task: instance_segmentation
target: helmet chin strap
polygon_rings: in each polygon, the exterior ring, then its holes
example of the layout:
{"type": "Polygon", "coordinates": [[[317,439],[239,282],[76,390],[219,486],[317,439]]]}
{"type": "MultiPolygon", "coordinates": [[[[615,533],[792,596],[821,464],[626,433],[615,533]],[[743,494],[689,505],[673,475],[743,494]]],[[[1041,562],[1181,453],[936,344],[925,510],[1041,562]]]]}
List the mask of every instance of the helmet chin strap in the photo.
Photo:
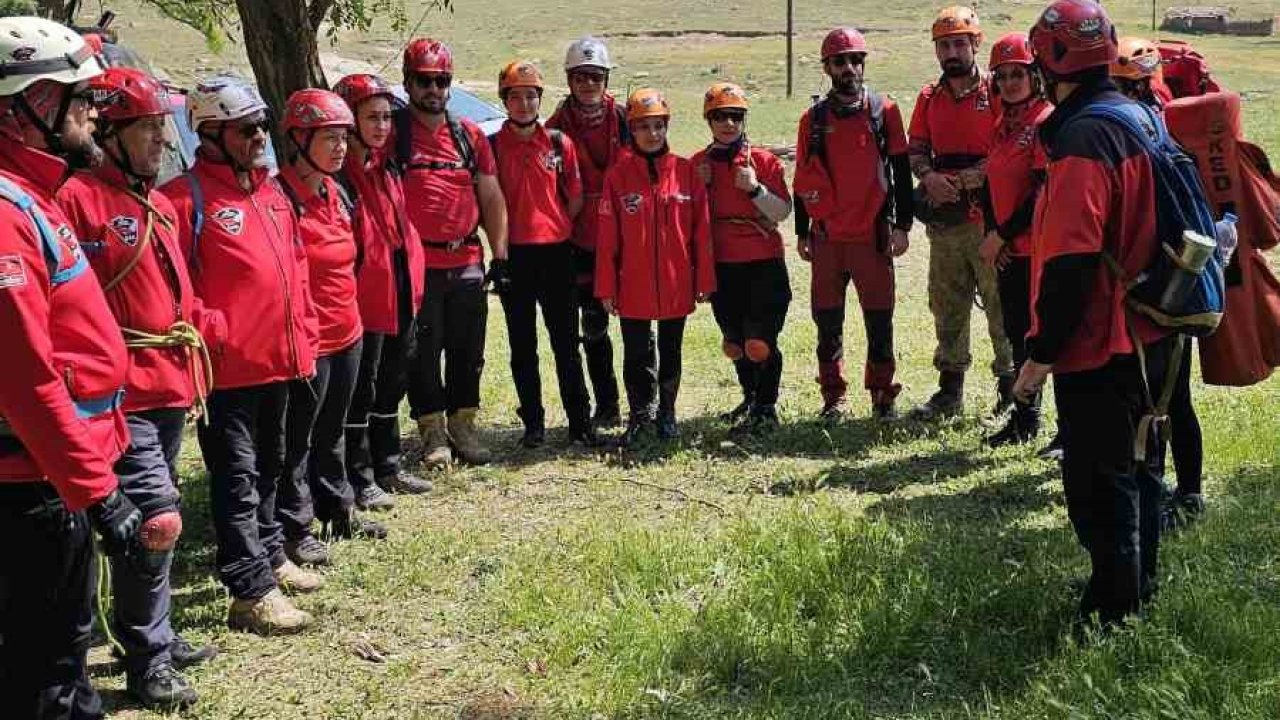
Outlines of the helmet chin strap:
{"type": "Polygon", "coordinates": [[[52,125],[46,123],[29,103],[26,98],[25,92],[18,94],[15,100],[15,104],[27,118],[42,134],[49,152],[56,155],[61,155],[64,150],[61,130],[66,120],[72,99],[72,87],[64,85],[58,110],[52,125]]]}
{"type": "Polygon", "coordinates": [[[144,186],[155,181],[156,175],[147,175],[137,172],[134,168],[128,151],[119,135],[119,127],[113,124],[100,134],[101,142],[100,144],[104,154],[125,174],[132,184],[144,186]],[[111,138],[115,138],[119,153],[114,152],[108,142],[111,138]]]}
{"type": "MultiPolygon", "coordinates": [[[[299,150],[298,154],[306,164],[310,166],[314,172],[327,176],[336,174],[325,170],[311,157],[310,149],[318,129],[308,129],[304,142],[300,144],[291,130],[289,135],[290,139],[299,150]]],[[[307,173],[308,176],[313,173],[307,173]]]]}
{"type": "Polygon", "coordinates": [[[246,167],[239,163],[229,151],[226,145],[224,137],[226,130],[225,124],[214,134],[210,134],[198,132],[199,137],[203,139],[208,140],[218,149],[226,163],[231,166],[234,171],[238,173],[250,173],[253,168],[246,167]]]}
{"type": "Polygon", "coordinates": [[[521,129],[527,128],[537,124],[539,119],[539,116],[535,114],[531,120],[521,122],[510,117],[508,119],[512,124],[521,129]]]}

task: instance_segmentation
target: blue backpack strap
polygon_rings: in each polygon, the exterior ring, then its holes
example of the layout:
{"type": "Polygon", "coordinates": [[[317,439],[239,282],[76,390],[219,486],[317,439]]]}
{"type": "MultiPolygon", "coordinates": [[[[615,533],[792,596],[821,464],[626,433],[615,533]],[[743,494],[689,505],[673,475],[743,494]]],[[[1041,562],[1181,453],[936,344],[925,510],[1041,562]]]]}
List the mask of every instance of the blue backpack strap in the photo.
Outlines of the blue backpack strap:
{"type": "Polygon", "coordinates": [[[86,259],[81,254],[70,268],[60,269],[62,258],[62,250],[55,232],[33,198],[24,190],[7,178],[0,176],[0,198],[11,203],[30,219],[40,239],[49,274],[51,285],[55,286],[68,282],[86,271],[89,267],[86,259]]]}
{"type": "Polygon", "coordinates": [[[199,246],[205,219],[205,214],[204,210],[205,202],[201,183],[194,173],[188,172],[184,174],[189,184],[191,192],[192,208],[190,221],[192,229],[192,247],[189,264],[194,269],[199,270],[199,246]]]}

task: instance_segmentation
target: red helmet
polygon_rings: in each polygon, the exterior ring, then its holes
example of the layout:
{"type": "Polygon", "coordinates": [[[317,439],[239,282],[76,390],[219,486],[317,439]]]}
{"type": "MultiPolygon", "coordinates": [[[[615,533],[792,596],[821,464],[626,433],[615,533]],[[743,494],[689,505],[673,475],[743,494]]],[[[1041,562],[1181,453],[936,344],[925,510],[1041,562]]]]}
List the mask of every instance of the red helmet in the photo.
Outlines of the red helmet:
{"type": "Polygon", "coordinates": [[[1030,42],[1038,64],[1047,72],[1063,78],[1096,67],[1107,67],[1118,58],[1118,43],[1115,27],[1102,6],[1092,0],[1055,0],[1043,12],[1030,33],[1030,42]]]}
{"type": "Polygon", "coordinates": [[[449,47],[442,42],[428,38],[420,38],[411,42],[405,49],[403,59],[403,71],[406,76],[413,73],[424,73],[453,74],[453,58],[449,47]]]}
{"type": "Polygon", "coordinates": [[[1032,65],[1035,61],[1028,37],[1025,33],[1013,32],[1003,36],[992,46],[988,69],[993,70],[1002,64],[1013,63],[1023,65],[1032,65]]]}
{"type": "Polygon", "coordinates": [[[354,113],[360,103],[372,98],[382,96],[394,98],[393,90],[383,79],[376,75],[370,74],[352,74],[342,78],[333,87],[333,92],[342,98],[354,113]]]}
{"type": "Polygon", "coordinates": [[[857,53],[866,54],[868,50],[865,38],[860,31],[851,27],[837,27],[829,32],[824,39],[821,48],[821,60],[825,61],[832,56],[850,53],[857,53]]]}
{"type": "Polygon", "coordinates": [[[173,111],[168,91],[164,85],[150,75],[138,69],[126,67],[112,67],[88,81],[88,88],[93,106],[97,109],[100,118],[110,122],[130,120],[149,116],[166,115],[173,111]]]}
{"type": "Polygon", "coordinates": [[[297,91],[290,96],[286,102],[282,128],[287,132],[297,129],[308,130],[330,127],[351,127],[356,123],[350,109],[339,95],[326,90],[312,88],[297,91]]]}

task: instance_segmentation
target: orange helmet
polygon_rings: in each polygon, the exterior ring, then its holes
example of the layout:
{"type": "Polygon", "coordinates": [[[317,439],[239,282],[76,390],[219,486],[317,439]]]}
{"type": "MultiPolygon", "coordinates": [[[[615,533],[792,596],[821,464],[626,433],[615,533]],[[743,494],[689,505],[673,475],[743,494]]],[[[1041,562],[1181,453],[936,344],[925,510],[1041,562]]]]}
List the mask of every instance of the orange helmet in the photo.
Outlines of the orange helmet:
{"type": "Polygon", "coordinates": [[[505,66],[499,75],[499,95],[504,98],[510,89],[521,87],[527,87],[536,88],[540,95],[544,88],[543,77],[539,70],[532,63],[525,61],[513,61],[505,66]]]}
{"type": "Polygon", "coordinates": [[[641,88],[632,92],[628,98],[626,105],[626,118],[629,123],[641,119],[649,117],[660,117],[669,119],[671,114],[670,107],[665,97],[658,90],[650,88],[641,88]]]}
{"type": "Polygon", "coordinates": [[[982,35],[978,17],[974,10],[965,6],[949,6],[940,11],[933,22],[931,31],[932,40],[936,41],[944,37],[959,35],[969,35],[980,39],[982,35]]]}
{"type": "Polygon", "coordinates": [[[713,111],[725,109],[737,109],[745,112],[750,108],[744,92],[740,86],[727,82],[720,82],[712,85],[706,92],[704,96],[703,115],[705,120],[713,111]]]}
{"type": "Polygon", "coordinates": [[[1161,57],[1158,46],[1153,42],[1142,38],[1129,36],[1120,38],[1118,57],[1109,67],[1111,76],[1135,81],[1148,78],[1161,79],[1161,57]]]}

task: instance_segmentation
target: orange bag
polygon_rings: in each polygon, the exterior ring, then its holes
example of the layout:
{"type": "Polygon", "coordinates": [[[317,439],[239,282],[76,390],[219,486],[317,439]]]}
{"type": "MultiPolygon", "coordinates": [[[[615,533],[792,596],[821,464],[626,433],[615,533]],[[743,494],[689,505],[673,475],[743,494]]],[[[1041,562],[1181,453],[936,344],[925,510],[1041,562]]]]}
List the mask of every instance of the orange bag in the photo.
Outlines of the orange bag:
{"type": "Polygon", "coordinates": [[[1203,381],[1211,385],[1246,386],[1266,380],[1280,363],[1280,283],[1272,273],[1261,251],[1274,247],[1280,240],[1280,181],[1273,175],[1263,150],[1242,140],[1240,98],[1232,92],[1216,92],[1194,97],[1180,98],[1165,106],[1166,120],[1171,133],[1195,158],[1212,206],[1218,216],[1230,208],[1238,217],[1239,248],[1226,270],[1227,289],[1226,310],[1216,333],[1199,341],[1203,381]]]}

